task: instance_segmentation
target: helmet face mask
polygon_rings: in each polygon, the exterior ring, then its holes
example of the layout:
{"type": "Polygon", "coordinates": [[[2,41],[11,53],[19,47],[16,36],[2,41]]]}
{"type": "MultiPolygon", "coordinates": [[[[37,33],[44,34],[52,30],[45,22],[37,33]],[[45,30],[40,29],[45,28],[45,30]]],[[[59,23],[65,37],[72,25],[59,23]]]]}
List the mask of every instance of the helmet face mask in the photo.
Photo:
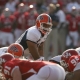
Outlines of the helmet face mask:
{"type": "Polygon", "coordinates": [[[39,28],[40,31],[44,34],[51,32],[52,28],[51,30],[51,25],[45,23],[41,23],[41,26],[39,28]],[[47,27],[44,26],[49,26],[47,27]]]}
{"type": "Polygon", "coordinates": [[[51,18],[48,14],[44,13],[42,14],[41,14],[37,17],[36,22],[36,26],[43,34],[50,33],[52,29],[51,30],[52,26],[52,19],[51,18]]]}
{"type": "Polygon", "coordinates": [[[62,61],[61,59],[60,64],[65,70],[65,71],[69,71],[69,64],[63,60],[62,61]]]}
{"type": "Polygon", "coordinates": [[[68,67],[68,63],[67,63],[63,60],[60,61],[61,66],[64,66],[62,67],[67,68],[68,67]]]}

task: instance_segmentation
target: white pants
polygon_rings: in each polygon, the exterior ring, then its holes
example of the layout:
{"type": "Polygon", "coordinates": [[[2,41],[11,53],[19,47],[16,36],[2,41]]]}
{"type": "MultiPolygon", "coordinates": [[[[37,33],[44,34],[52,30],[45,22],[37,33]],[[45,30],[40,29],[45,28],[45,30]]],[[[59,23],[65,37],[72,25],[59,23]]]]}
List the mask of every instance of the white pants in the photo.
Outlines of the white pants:
{"type": "Polygon", "coordinates": [[[63,68],[61,66],[54,64],[56,65],[47,65],[41,68],[38,73],[33,75],[27,79],[25,80],[64,80],[65,76],[65,72],[63,68]]]}
{"type": "Polygon", "coordinates": [[[12,33],[9,33],[0,31],[0,39],[1,43],[0,44],[3,45],[7,45],[8,42],[9,46],[11,44],[14,42],[14,38],[12,33]]]}
{"type": "Polygon", "coordinates": [[[69,46],[71,44],[72,40],[71,41],[70,36],[73,40],[73,45],[75,46],[79,45],[78,44],[79,35],[77,31],[73,32],[69,32],[69,35],[67,36],[66,45],[69,46]]]}

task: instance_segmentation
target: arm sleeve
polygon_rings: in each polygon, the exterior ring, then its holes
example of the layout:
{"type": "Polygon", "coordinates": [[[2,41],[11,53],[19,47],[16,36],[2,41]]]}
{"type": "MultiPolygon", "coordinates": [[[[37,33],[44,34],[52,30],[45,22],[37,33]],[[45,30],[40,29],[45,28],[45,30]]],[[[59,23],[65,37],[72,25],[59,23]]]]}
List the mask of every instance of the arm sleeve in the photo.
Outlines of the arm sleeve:
{"type": "Polygon", "coordinates": [[[40,39],[40,35],[35,32],[35,30],[29,30],[27,34],[27,40],[29,40],[33,42],[38,43],[36,42],[40,39]]]}

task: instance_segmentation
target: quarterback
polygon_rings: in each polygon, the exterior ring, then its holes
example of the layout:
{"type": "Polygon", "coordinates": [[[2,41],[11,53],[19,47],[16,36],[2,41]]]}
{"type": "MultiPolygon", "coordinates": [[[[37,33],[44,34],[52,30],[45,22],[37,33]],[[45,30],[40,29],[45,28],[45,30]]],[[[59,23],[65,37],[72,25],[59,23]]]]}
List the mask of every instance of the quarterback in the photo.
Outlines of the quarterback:
{"type": "MultiPolygon", "coordinates": [[[[52,21],[51,17],[47,14],[45,13],[40,14],[38,17],[37,17],[35,26],[33,26],[27,29],[19,38],[16,42],[17,43],[18,43],[23,46],[24,50],[26,50],[26,49],[29,50],[29,51],[31,54],[34,60],[40,59],[44,59],[43,54],[43,49],[44,45],[43,47],[45,41],[47,38],[47,37],[51,31],[52,29],[51,30],[52,26],[52,21]]],[[[28,52],[26,51],[26,55],[28,52]]]]}

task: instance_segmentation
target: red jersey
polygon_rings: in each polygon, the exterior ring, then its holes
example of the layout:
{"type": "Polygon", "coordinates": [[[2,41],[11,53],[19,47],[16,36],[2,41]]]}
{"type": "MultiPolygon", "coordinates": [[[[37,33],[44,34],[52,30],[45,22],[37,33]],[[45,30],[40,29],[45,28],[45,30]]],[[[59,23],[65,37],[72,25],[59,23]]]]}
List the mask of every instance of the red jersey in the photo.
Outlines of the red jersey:
{"type": "Polygon", "coordinates": [[[0,6],[4,6],[8,1],[9,0],[0,0],[0,6]]]}
{"type": "Polygon", "coordinates": [[[28,5],[28,6],[36,3],[34,2],[36,1],[28,0],[23,0],[23,3],[28,5]]]}
{"type": "Polygon", "coordinates": [[[38,15],[37,13],[32,15],[31,15],[27,12],[25,12],[24,15],[25,22],[26,24],[25,25],[26,29],[27,29],[35,25],[36,19],[38,15]]]}
{"type": "Polygon", "coordinates": [[[72,17],[71,15],[67,15],[66,18],[69,24],[69,28],[68,26],[69,31],[78,31],[78,25],[80,22],[80,17],[72,17]]]}
{"type": "Polygon", "coordinates": [[[23,13],[19,13],[17,10],[14,14],[14,15],[16,18],[17,23],[17,27],[18,29],[22,29],[23,19],[23,13]]]}
{"type": "Polygon", "coordinates": [[[12,15],[8,17],[6,17],[3,15],[1,15],[0,20],[0,24],[1,22],[4,26],[4,27],[0,29],[2,31],[7,32],[11,32],[12,30],[12,25],[15,20],[15,17],[12,15]]]}
{"type": "Polygon", "coordinates": [[[13,59],[13,60],[6,62],[4,66],[3,71],[4,74],[7,79],[12,79],[12,76],[11,75],[14,70],[14,69],[18,67],[20,71],[22,76],[22,80],[25,80],[29,77],[36,73],[38,73],[38,72],[41,68],[42,67],[49,64],[52,65],[56,64],[54,63],[53,63],[45,61],[35,61],[23,60],[17,59],[13,59]]]}
{"type": "Polygon", "coordinates": [[[70,72],[74,71],[75,68],[79,66],[80,68],[80,66],[76,64],[80,63],[80,56],[76,55],[78,56],[71,56],[68,63],[69,65],[68,69],[69,69],[70,72]]]}

